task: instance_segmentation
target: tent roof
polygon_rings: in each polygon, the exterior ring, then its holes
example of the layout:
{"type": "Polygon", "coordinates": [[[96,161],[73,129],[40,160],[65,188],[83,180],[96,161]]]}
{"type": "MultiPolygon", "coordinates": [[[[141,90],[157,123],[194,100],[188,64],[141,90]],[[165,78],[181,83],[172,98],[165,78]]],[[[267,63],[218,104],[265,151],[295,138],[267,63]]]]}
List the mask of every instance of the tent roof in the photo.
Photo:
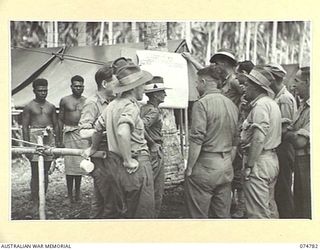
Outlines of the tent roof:
{"type": "MultiPolygon", "coordinates": [[[[38,53],[30,50],[20,49],[12,49],[11,54],[12,75],[11,86],[14,102],[16,107],[24,107],[28,102],[34,98],[31,83],[36,77],[46,78],[49,83],[49,87],[47,100],[57,106],[62,97],[71,94],[70,85],[70,81],[71,77],[77,74],[82,76],[85,80],[85,87],[84,96],[91,96],[96,90],[96,84],[94,78],[94,74],[102,65],[87,63],[65,59],[61,59],[51,54],[52,53],[62,52],[62,48],[48,48],[46,49],[36,49],[45,52],[49,52],[48,54],[38,53]]],[[[71,47],[64,51],[64,55],[71,55],[75,57],[80,57],[108,63],[123,55],[123,48],[144,49],[144,43],[129,43],[127,44],[122,44],[99,46],[71,47]]],[[[169,52],[182,52],[188,50],[184,40],[168,40],[168,48],[169,52]]],[[[189,89],[192,99],[196,99],[197,95],[193,80],[190,80],[189,89]]],[[[189,70],[194,71],[193,67],[188,65],[189,70]]]]}

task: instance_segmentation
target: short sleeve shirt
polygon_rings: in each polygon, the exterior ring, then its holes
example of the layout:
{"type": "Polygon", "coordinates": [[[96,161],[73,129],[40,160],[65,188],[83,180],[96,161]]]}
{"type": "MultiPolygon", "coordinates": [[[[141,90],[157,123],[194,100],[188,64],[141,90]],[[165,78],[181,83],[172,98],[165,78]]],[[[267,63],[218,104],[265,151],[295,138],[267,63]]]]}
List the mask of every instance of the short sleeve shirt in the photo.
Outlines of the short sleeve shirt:
{"type": "Polygon", "coordinates": [[[305,137],[309,139],[310,135],[310,100],[306,100],[308,101],[302,103],[302,104],[299,108],[296,119],[295,120],[292,125],[294,131],[296,131],[298,135],[304,136],[305,137]]]}
{"type": "Polygon", "coordinates": [[[144,125],[142,120],[140,116],[140,109],[137,101],[133,98],[119,97],[112,101],[108,106],[102,113],[103,118],[106,124],[108,141],[108,146],[109,150],[120,155],[121,155],[121,149],[119,146],[119,139],[117,134],[117,130],[120,124],[127,123],[130,127],[131,135],[131,152],[133,156],[137,154],[142,151],[148,151],[147,141],[145,140],[144,133],[144,125]]]}
{"type": "Polygon", "coordinates": [[[162,128],[163,122],[162,113],[159,107],[154,106],[152,103],[148,102],[148,103],[142,106],[141,109],[141,113],[140,115],[143,121],[145,129],[148,134],[152,139],[154,141],[157,143],[162,144],[162,128]]]}
{"type": "Polygon", "coordinates": [[[259,129],[265,136],[264,146],[264,150],[275,149],[280,144],[281,140],[281,134],[282,130],[281,125],[281,113],[279,108],[275,101],[269,97],[264,95],[259,95],[251,104],[252,108],[250,112],[244,122],[242,126],[241,137],[241,141],[245,148],[250,147],[251,143],[255,129],[259,129]]]}
{"type": "Polygon", "coordinates": [[[281,112],[282,122],[288,121],[291,122],[294,120],[297,113],[297,106],[296,101],[293,95],[287,90],[286,86],[284,86],[279,92],[276,96],[274,100],[275,100],[279,107],[281,112]]]}

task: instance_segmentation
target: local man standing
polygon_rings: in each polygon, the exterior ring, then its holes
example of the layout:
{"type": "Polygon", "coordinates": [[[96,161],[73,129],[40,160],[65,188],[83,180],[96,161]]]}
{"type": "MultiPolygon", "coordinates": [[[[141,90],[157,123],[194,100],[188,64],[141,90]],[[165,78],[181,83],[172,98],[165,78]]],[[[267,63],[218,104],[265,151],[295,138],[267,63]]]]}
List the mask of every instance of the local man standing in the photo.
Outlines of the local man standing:
{"type": "Polygon", "coordinates": [[[280,110],[277,104],[270,96],[274,97],[274,93],[270,87],[274,79],[271,73],[260,67],[255,66],[247,76],[247,80],[245,84],[245,98],[250,102],[252,108],[242,126],[241,139],[241,143],[244,153],[244,174],[245,178],[244,189],[246,209],[248,218],[278,218],[278,213],[276,204],[274,198],[274,191],[279,171],[279,165],[276,150],[281,141],[281,115],[280,110]]]}
{"type": "MultiPolygon", "coordinates": [[[[46,100],[48,92],[48,81],[41,78],[34,80],[32,85],[35,98],[25,106],[22,115],[22,128],[24,140],[30,142],[37,144],[38,136],[44,136],[43,141],[44,145],[53,147],[56,146],[60,146],[58,121],[55,106],[46,100]]],[[[31,166],[31,192],[32,200],[34,204],[34,208],[36,208],[38,203],[39,182],[38,163],[38,156],[35,154],[30,156],[31,166]]],[[[48,172],[53,159],[52,156],[45,156],[44,159],[45,185],[45,190],[47,190],[48,184],[48,172]]],[[[30,147],[26,142],[25,146],[30,147]]]]}
{"type": "MultiPolygon", "coordinates": [[[[72,95],[67,96],[63,97],[60,101],[59,115],[60,137],[63,142],[65,147],[67,148],[84,149],[88,147],[87,141],[81,138],[78,123],[80,119],[82,109],[84,105],[86,98],[82,94],[84,90],[84,80],[80,75],[76,75],[71,78],[71,85],[72,95]]],[[[70,203],[74,203],[73,194],[73,185],[75,182],[75,201],[80,201],[80,193],[81,179],[84,172],[80,168],[80,163],[83,157],[77,156],[65,156],[64,158],[66,179],[67,184],[68,196],[70,203]]]]}
{"type": "Polygon", "coordinates": [[[288,131],[284,138],[285,141],[287,141],[293,145],[295,149],[294,174],[294,196],[295,218],[306,218],[311,219],[311,200],[310,167],[310,67],[304,67],[299,70],[295,78],[297,95],[302,99],[296,118],[288,129],[288,131]]]}
{"type": "Polygon", "coordinates": [[[234,103],[228,98],[221,94],[221,91],[217,87],[225,79],[226,73],[222,67],[218,65],[213,65],[198,71],[198,84],[197,88],[201,96],[199,100],[194,103],[192,111],[192,121],[189,145],[189,152],[185,182],[185,195],[188,217],[195,218],[208,218],[210,205],[214,217],[221,218],[230,218],[231,194],[231,184],[233,177],[233,172],[232,161],[234,157],[236,148],[234,144],[236,138],[236,134],[238,117],[238,110],[234,103]]]}
{"type": "MultiPolygon", "coordinates": [[[[85,103],[81,112],[81,115],[79,123],[80,129],[80,134],[82,138],[87,138],[91,145],[91,137],[96,131],[94,127],[98,118],[114,97],[112,89],[115,82],[117,82],[111,67],[105,66],[98,70],[95,75],[95,79],[98,89],[94,95],[86,99],[85,103]]],[[[110,173],[107,166],[104,164],[103,159],[91,157],[91,159],[95,166],[95,168],[91,175],[92,175],[94,182],[94,194],[91,209],[90,217],[93,219],[110,218],[114,218],[115,212],[113,201],[113,195],[111,189],[111,184],[108,180],[110,173]]],[[[108,151],[106,135],[104,135],[99,145],[98,150],[103,151],[108,151]]]]}
{"type": "Polygon", "coordinates": [[[153,173],[154,184],[155,198],[155,203],[156,217],[158,217],[160,211],[164,189],[164,170],[162,152],[163,135],[161,130],[162,130],[163,119],[161,110],[159,107],[160,104],[164,102],[166,95],[163,79],[163,77],[155,76],[152,80],[145,85],[145,93],[149,99],[148,103],[141,107],[141,113],[140,115],[143,121],[145,129],[145,136],[149,149],[151,158],[151,162],[153,173]]]}

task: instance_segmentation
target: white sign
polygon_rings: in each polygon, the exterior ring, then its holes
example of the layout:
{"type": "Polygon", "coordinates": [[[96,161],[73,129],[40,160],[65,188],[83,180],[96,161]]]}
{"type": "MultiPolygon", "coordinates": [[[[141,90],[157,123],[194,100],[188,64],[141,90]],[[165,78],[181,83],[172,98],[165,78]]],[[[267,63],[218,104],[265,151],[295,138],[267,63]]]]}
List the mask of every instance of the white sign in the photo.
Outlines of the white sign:
{"type": "MultiPolygon", "coordinates": [[[[143,70],[149,71],[153,76],[159,76],[163,77],[164,81],[164,85],[170,89],[166,90],[167,96],[164,103],[160,105],[160,107],[173,108],[179,108],[183,109],[188,107],[188,99],[189,95],[188,90],[189,86],[188,79],[188,75],[187,62],[181,55],[177,53],[173,53],[158,51],[142,50],[138,50],[137,55],[139,60],[139,64],[143,70]]],[[[144,96],[143,102],[146,102],[147,98],[148,97],[144,96]]]]}

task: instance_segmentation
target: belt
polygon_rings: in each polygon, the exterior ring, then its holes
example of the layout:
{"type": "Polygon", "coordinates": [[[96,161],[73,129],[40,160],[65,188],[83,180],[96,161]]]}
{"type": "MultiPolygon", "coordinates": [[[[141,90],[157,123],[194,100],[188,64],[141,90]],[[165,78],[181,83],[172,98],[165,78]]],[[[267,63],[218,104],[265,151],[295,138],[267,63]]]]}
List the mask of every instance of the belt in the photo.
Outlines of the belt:
{"type": "Polygon", "coordinates": [[[301,149],[296,149],[295,152],[296,156],[299,156],[310,155],[310,148],[303,148],[301,149]]]}
{"type": "Polygon", "coordinates": [[[223,159],[227,154],[228,156],[231,152],[230,151],[224,152],[209,152],[203,151],[199,153],[201,154],[199,155],[204,156],[209,156],[214,154],[216,155],[220,155],[223,159]]]}

